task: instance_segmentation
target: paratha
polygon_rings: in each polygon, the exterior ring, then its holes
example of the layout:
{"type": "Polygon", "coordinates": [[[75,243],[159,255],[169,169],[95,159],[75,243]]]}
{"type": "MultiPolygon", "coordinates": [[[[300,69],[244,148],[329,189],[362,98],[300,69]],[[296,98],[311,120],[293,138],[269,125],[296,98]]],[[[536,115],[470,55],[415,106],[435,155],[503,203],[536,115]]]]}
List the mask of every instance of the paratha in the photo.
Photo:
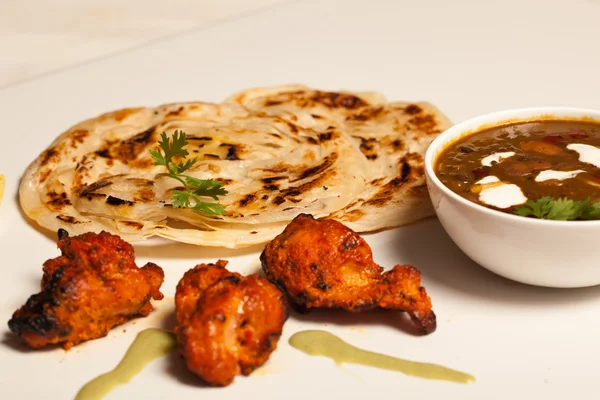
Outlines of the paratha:
{"type": "Polygon", "coordinates": [[[220,104],[201,102],[179,103],[114,111],[77,124],[58,137],[26,170],[19,189],[20,204],[26,214],[45,228],[55,231],[62,227],[74,235],[105,230],[133,242],[155,236],[199,245],[238,248],[272,240],[295,216],[302,213],[338,219],[361,233],[411,222],[433,213],[423,184],[422,155],[429,142],[449,123],[438,110],[428,104],[387,103],[384,97],[375,93],[354,94],[315,91],[302,86],[251,90],[241,93],[220,104]],[[219,198],[227,213],[213,216],[172,206],[171,193],[180,183],[168,177],[156,177],[165,167],[154,165],[149,150],[155,149],[161,132],[171,135],[176,130],[183,130],[188,136],[190,156],[200,159],[187,174],[200,179],[218,179],[230,193],[219,198]],[[430,122],[418,125],[418,117],[430,122]]]}
{"type": "Polygon", "coordinates": [[[73,127],[62,135],[28,167],[20,186],[20,202],[25,212],[44,227],[54,230],[62,227],[75,234],[87,231],[111,230],[130,240],[142,239],[155,235],[188,242],[215,246],[238,247],[267,240],[301,211],[325,216],[349,204],[365,187],[366,164],[363,159],[355,157],[356,149],[351,139],[337,129],[330,129],[326,136],[276,117],[250,112],[241,106],[204,103],[189,103],[118,111],[86,121],[73,127]],[[223,182],[229,194],[219,199],[228,212],[223,216],[209,216],[187,209],[171,208],[170,192],[178,185],[178,181],[168,178],[155,179],[156,174],[165,170],[153,164],[149,150],[155,148],[160,132],[170,134],[178,128],[188,134],[188,151],[201,159],[188,174],[201,179],[213,178],[223,182]],[[170,219],[188,223],[188,228],[177,227],[166,223],[170,219]]]}
{"type": "Polygon", "coordinates": [[[368,182],[361,194],[351,203],[333,213],[328,217],[338,220],[357,232],[366,232],[408,224],[434,214],[425,185],[423,157],[426,149],[437,135],[451,126],[451,121],[435,106],[427,102],[388,102],[382,94],[370,92],[355,93],[346,91],[340,92],[331,92],[312,89],[301,85],[284,86],[253,89],[238,93],[226,99],[226,103],[239,104],[253,110],[259,110],[270,115],[274,115],[320,132],[334,126],[352,137],[368,163],[368,182]]]}

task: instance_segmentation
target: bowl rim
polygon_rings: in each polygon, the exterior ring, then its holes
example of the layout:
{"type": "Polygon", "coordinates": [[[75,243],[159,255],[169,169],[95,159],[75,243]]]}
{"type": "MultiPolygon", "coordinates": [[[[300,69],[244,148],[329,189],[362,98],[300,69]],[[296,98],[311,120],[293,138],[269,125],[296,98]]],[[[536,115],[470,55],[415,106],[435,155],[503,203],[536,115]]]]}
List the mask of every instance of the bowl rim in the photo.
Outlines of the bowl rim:
{"type": "Polygon", "coordinates": [[[513,122],[532,121],[544,119],[551,120],[557,120],[570,118],[577,119],[585,118],[600,123],[600,110],[573,107],[551,106],[542,106],[511,109],[507,109],[484,114],[464,120],[452,126],[441,133],[431,142],[426,151],[424,163],[427,183],[432,184],[446,196],[476,212],[486,214],[493,218],[505,219],[514,223],[573,228],[585,226],[600,226],[600,220],[574,220],[568,221],[531,218],[515,215],[492,209],[468,200],[454,192],[441,182],[434,171],[434,162],[439,151],[467,134],[474,134],[485,127],[486,129],[509,121],[513,122]]]}

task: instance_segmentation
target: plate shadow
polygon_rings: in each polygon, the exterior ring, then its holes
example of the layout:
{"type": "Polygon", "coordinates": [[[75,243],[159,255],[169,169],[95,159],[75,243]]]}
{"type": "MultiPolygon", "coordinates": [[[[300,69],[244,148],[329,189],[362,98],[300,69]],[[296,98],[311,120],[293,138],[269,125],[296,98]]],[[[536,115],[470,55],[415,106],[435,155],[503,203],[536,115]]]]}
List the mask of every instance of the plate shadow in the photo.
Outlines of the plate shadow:
{"type": "Polygon", "coordinates": [[[134,243],[133,244],[137,256],[144,257],[166,259],[215,259],[213,260],[222,259],[228,260],[234,257],[239,257],[253,254],[257,254],[257,260],[260,253],[264,249],[264,244],[256,245],[250,247],[239,249],[232,249],[200,246],[191,244],[171,242],[173,243],[168,243],[152,245],[141,245],[134,243]]]}
{"type": "Polygon", "coordinates": [[[290,311],[290,317],[298,321],[341,326],[387,326],[398,330],[413,336],[427,336],[412,321],[406,312],[377,309],[358,312],[354,312],[338,309],[313,309],[306,313],[299,313],[295,311],[290,311]]]}
{"type": "Polygon", "coordinates": [[[570,289],[541,287],[521,283],[504,278],[478,265],[467,256],[458,248],[447,234],[437,219],[427,219],[406,229],[401,229],[394,231],[392,256],[401,263],[410,263],[422,271],[425,288],[430,282],[475,298],[483,298],[504,303],[553,304],[561,304],[573,302],[597,301],[600,297],[600,286],[570,289]]]}

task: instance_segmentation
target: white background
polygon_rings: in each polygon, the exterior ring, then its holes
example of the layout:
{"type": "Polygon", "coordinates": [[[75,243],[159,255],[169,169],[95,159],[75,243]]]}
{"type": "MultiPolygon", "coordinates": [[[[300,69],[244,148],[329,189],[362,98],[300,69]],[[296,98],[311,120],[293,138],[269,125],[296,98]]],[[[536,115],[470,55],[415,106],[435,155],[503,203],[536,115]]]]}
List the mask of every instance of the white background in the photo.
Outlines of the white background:
{"type": "MultiPolygon", "coordinates": [[[[42,261],[57,255],[54,235],[37,229],[21,216],[16,200],[17,185],[24,168],[61,132],[78,121],[120,107],[192,100],[217,100],[246,87],[299,82],[325,89],[378,90],[392,100],[431,100],[455,122],[487,112],[527,106],[562,105],[600,109],[600,3],[596,0],[414,1],[284,1],[250,5],[245,2],[218,3],[209,19],[199,8],[215,2],[186,2],[188,22],[180,31],[172,10],[142,3],[130,13],[132,32],[142,32],[149,24],[169,36],[160,40],[137,37],[75,58],[63,58],[71,39],[54,37],[41,21],[58,10],[31,0],[20,9],[7,1],[2,2],[2,68],[7,71],[0,94],[0,119],[3,131],[0,149],[0,172],[8,176],[5,196],[0,209],[0,241],[2,260],[0,271],[0,321],[8,321],[13,311],[39,288],[42,261]],[[31,35],[39,44],[17,45],[31,35]]],[[[343,398],[493,399],[533,399],[596,398],[600,383],[597,362],[600,355],[600,288],[553,290],[520,285],[498,277],[473,264],[453,245],[434,218],[410,227],[367,236],[377,262],[388,267],[398,263],[412,263],[423,271],[423,282],[431,296],[438,320],[438,331],[428,337],[414,337],[403,331],[397,314],[355,315],[334,312],[290,317],[277,351],[259,372],[224,389],[204,389],[186,372],[175,355],[155,362],[127,386],[112,392],[111,399],[192,397],[218,399],[260,398],[269,399],[343,398]],[[438,363],[474,374],[478,382],[467,386],[408,378],[400,374],[353,366],[336,367],[330,360],[308,357],[287,345],[289,334],[310,327],[326,328],[360,347],[410,359],[438,363]]],[[[69,398],[89,379],[114,367],[139,330],[149,326],[168,326],[169,296],[152,317],[114,329],[108,337],[65,351],[21,352],[5,325],[0,334],[0,399],[69,398]]],[[[237,252],[173,244],[159,247],[138,247],[138,265],[152,259],[167,271],[163,292],[172,297],[176,283],[185,270],[204,260],[229,259],[233,268],[246,273],[257,270],[260,247],[237,252]]],[[[100,25],[80,30],[76,17],[71,36],[80,49],[108,39],[100,25]]],[[[107,16],[111,24],[130,25],[116,16],[107,16]]],[[[79,6],[64,5],[59,6],[76,15],[79,6]]]]}

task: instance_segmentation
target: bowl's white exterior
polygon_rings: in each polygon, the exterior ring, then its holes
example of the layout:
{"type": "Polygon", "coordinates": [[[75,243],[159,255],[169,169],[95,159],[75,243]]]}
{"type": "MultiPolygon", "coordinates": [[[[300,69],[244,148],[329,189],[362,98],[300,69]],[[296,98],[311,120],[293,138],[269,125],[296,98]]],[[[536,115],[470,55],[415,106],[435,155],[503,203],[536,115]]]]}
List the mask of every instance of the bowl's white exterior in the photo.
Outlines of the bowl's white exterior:
{"type": "Polygon", "coordinates": [[[536,117],[549,115],[574,118],[587,117],[600,121],[600,111],[559,107],[545,107],[504,111],[486,115],[465,121],[450,128],[435,139],[426,152],[425,163],[428,190],[438,217],[447,233],[463,252],[480,265],[497,274],[513,280],[534,285],[553,287],[582,287],[600,284],[600,221],[551,221],[526,218],[489,209],[464,199],[443,185],[434,172],[434,164],[437,154],[450,142],[484,125],[493,124],[508,120],[530,120],[536,117]]]}

